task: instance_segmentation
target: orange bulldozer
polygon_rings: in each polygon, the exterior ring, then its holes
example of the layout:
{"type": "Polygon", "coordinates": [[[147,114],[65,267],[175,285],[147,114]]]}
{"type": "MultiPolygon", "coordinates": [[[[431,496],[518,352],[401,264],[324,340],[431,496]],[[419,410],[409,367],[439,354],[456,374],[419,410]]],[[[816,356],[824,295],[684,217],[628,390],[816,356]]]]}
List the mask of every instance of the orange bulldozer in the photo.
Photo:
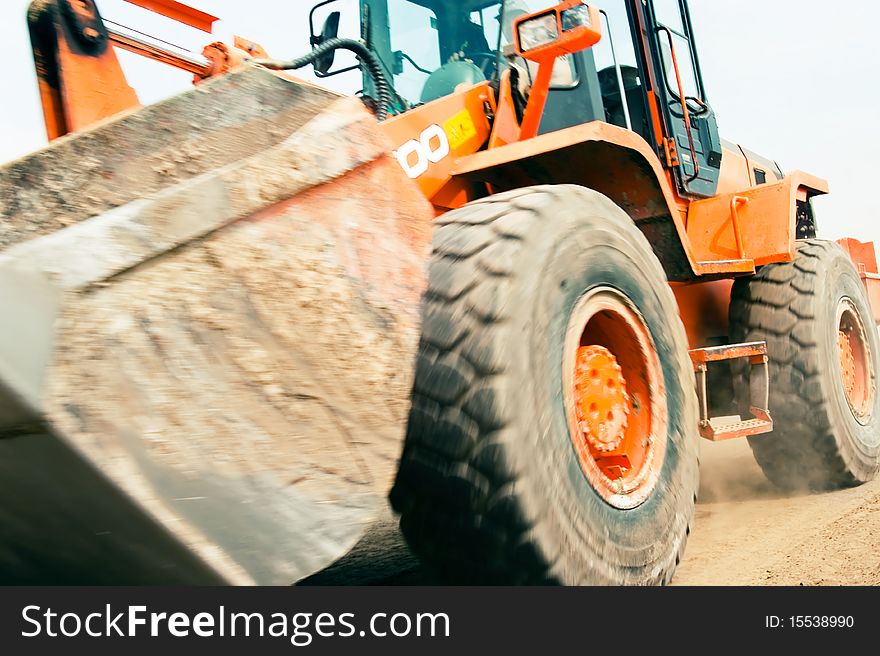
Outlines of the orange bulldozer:
{"type": "MultiPolygon", "coordinates": [[[[811,200],[828,192],[827,183],[722,139],[704,86],[687,1],[328,0],[311,10],[311,53],[291,61],[272,59],[260,45],[239,37],[193,53],[102,18],[93,0],[35,0],[28,17],[50,146],[0,168],[0,486],[0,569],[10,581],[290,584],[328,566],[352,548],[390,501],[411,550],[442,580],[461,583],[662,584],[671,580],[691,530],[698,487],[700,440],[747,438],[766,476],[779,487],[824,490],[867,482],[880,470],[880,395],[878,391],[880,280],[873,244],[821,241],[811,200]],[[118,62],[121,48],[193,73],[192,90],[143,108],[118,62]],[[362,88],[353,98],[295,76],[307,65],[323,80],[344,74],[362,88]],[[359,33],[340,38],[341,26],[354,23],[359,33]]],[[[216,17],[173,0],[127,0],[197,30],[211,33],[216,17]]]]}

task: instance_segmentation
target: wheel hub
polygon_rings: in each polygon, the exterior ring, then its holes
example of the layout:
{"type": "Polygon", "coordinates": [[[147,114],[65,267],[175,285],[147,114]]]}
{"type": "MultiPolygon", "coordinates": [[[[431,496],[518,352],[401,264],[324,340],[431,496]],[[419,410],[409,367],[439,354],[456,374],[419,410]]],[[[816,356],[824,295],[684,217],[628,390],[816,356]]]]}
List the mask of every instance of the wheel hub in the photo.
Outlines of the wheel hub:
{"type": "Polygon", "coordinates": [[[838,345],[840,352],[841,367],[845,391],[849,399],[853,399],[856,386],[856,365],[852,344],[846,330],[840,330],[838,334],[838,345]]]}
{"type": "Polygon", "coordinates": [[[580,431],[592,448],[604,453],[615,451],[622,444],[630,412],[630,404],[622,369],[613,354],[606,348],[595,345],[589,345],[578,349],[575,377],[575,409],[580,431]]]}
{"type": "Polygon", "coordinates": [[[659,480],[667,446],[667,409],[664,382],[658,354],[646,322],[634,305],[621,291],[608,287],[597,287],[584,294],[573,309],[567,330],[563,358],[563,393],[571,440],[583,474],[596,493],[612,507],[624,510],[633,509],[648,500],[659,480]]]}
{"type": "Polygon", "coordinates": [[[838,309],[838,351],[840,366],[841,382],[846,399],[856,419],[864,425],[870,417],[874,403],[875,387],[876,383],[874,375],[873,359],[866,333],[857,308],[849,298],[843,298],[838,309]]]}

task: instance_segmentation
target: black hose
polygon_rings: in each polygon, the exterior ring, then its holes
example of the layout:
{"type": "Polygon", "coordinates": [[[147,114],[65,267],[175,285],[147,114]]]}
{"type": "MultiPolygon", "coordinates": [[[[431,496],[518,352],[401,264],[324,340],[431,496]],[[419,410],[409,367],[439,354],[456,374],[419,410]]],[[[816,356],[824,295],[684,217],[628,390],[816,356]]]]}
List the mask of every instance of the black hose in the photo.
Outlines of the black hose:
{"type": "Polygon", "coordinates": [[[407,61],[418,71],[424,74],[431,75],[432,71],[425,69],[420,66],[407,54],[401,51],[400,56],[407,61]]]}
{"type": "Polygon", "coordinates": [[[388,109],[391,103],[391,89],[383,70],[379,58],[361,42],[353,39],[345,39],[335,38],[326,41],[316,47],[309,53],[301,57],[289,61],[265,59],[255,59],[250,62],[272,70],[293,70],[305,67],[324,55],[335,50],[347,50],[353,52],[365,66],[374,83],[377,96],[377,105],[376,114],[379,121],[385,120],[388,115],[388,109]]]}

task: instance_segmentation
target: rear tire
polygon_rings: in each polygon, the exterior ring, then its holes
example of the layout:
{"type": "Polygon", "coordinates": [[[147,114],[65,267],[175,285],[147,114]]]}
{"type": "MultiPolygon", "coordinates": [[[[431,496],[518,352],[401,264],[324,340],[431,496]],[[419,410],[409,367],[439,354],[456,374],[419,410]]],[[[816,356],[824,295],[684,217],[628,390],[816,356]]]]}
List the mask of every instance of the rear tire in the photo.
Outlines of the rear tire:
{"type": "MultiPolygon", "coordinates": [[[[661,584],[669,581],[683,551],[693,516],[698,482],[697,403],[684,330],[662,267],[633,221],[606,197],[575,185],[524,189],[487,198],[439,218],[423,314],[424,323],[406,443],[391,500],[401,517],[401,529],[413,552],[446,582],[512,584],[661,584]],[[569,428],[563,360],[570,324],[582,299],[594,291],[610,289],[629,301],[651,335],[662,382],[662,438],[666,451],[656,468],[656,483],[637,506],[625,510],[607,501],[588,478],[569,428]]],[[[643,399],[634,412],[653,412],[655,399],[643,399]]]]}
{"type": "MultiPolygon", "coordinates": [[[[811,240],[799,243],[797,257],[793,262],[764,266],[754,278],[738,280],[734,286],[730,314],[731,338],[733,342],[767,341],[770,373],[770,409],[774,422],[774,432],[749,439],[754,456],[770,481],[784,489],[825,490],[856,485],[872,480],[880,469],[880,394],[877,389],[880,346],[872,315],[860,277],[845,251],[833,242],[811,240]],[[864,360],[864,370],[861,376],[849,374],[853,389],[847,393],[839,339],[843,327],[851,347],[864,344],[852,361],[864,360]]],[[[744,363],[734,364],[735,386],[741,409],[747,407],[748,385],[744,363]]]]}

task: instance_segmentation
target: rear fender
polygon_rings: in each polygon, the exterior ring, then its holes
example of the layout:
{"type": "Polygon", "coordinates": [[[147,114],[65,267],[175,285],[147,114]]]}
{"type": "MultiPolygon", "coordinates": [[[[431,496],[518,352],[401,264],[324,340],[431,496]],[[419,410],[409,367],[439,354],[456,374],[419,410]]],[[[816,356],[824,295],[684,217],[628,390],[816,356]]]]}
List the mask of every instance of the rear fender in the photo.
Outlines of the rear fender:
{"type": "Polygon", "coordinates": [[[837,241],[847,252],[855,265],[865,286],[868,298],[877,324],[880,325],[880,273],[877,260],[876,249],[874,242],[863,242],[850,238],[845,238],[837,241]]]}

